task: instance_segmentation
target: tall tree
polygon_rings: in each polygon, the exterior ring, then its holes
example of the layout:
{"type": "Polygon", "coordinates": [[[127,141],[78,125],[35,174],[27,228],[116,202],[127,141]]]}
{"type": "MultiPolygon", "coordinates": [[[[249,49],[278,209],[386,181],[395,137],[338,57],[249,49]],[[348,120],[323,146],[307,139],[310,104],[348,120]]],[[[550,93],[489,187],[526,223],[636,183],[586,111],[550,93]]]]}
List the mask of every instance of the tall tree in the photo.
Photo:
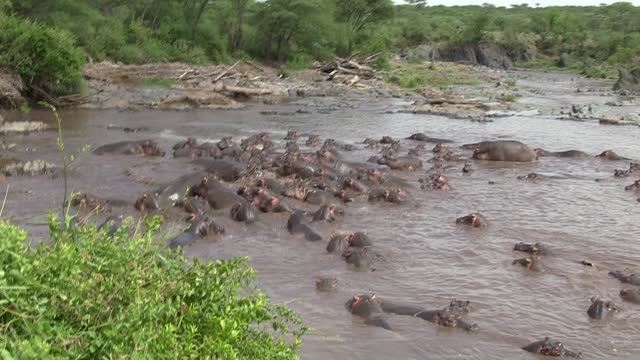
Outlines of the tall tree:
{"type": "Polygon", "coordinates": [[[336,0],[336,14],[337,20],[348,25],[349,29],[348,48],[349,52],[353,51],[354,41],[358,34],[364,30],[368,26],[382,22],[393,17],[393,4],[391,0],[336,0]]]}
{"type": "Polygon", "coordinates": [[[236,52],[240,46],[242,39],[243,34],[242,29],[245,14],[247,7],[249,3],[249,0],[231,0],[232,21],[232,25],[229,31],[229,37],[230,49],[232,53],[236,52]]]}

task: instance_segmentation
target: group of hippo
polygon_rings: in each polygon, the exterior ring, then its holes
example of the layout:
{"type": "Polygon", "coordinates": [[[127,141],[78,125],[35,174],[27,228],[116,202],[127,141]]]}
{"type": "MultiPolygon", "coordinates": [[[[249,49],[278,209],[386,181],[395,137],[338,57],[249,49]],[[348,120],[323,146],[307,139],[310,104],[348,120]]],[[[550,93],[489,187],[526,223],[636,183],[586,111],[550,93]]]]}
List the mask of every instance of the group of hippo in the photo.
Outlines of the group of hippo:
{"type": "MultiPolygon", "coordinates": [[[[349,203],[361,201],[399,205],[410,202],[413,185],[396,174],[400,171],[415,171],[424,167],[420,156],[427,152],[426,143],[434,144],[430,168],[425,170],[426,176],[419,180],[419,188],[428,191],[446,191],[450,188],[445,173],[448,161],[463,162],[462,171],[467,177],[473,173],[473,165],[464,159],[491,161],[531,162],[543,157],[593,158],[593,156],[577,150],[554,152],[531,148],[522,142],[502,140],[461,145],[462,152],[452,150],[448,145],[451,140],[432,138],[420,132],[401,140],[386,136],[380,139],[366,139],[362,146],[380,151],[365,162],[346,161],[343,152],[354,150],[356,146],[328,139],[321,143],[319,136],[306,134],[308,140],[303,144],[297,143],[301,135],[295,130],[290,130],[285,138],[286,147],[278,149],[270,134],[263,131],[238,142],[231,136],[216,142],[200,143],[192,137],[173,145],[173,157],[187,160],[200,169],[141,195],[132,206],[144,214],[156,213],[186,219],[185,230],[168,241],[169,248],[184,247],[202,238],[225,235],[225,228],[215,221],[215,217],[228,216],[240,224],[251,224],[269,213],[284,213],[287,219],[282,227],[295,236],[314,242],[326,244],[326,251],[339,256],[351,268],[364,271],[375,271],[374,263],[382,256],[375,251],[372,241],[365,232],[356,230],[329,236],[322,231],[321,223],[331,223],[348,214],[349,203]]],[[[345,303],[347,310],[368,324],[392,330],[387,314],[404,315],[417,317],[437,325],[475,331],[479,327],[462,320],[470,308],[468,301],[453,300],[446,306],[430,310],[425,307],[391,303],[373,294],[356,294],[345,303]]],[[[118,142],[94,149],[94,155],[122,155],[165,156],[165,152],[152,140],[118,142]]],[[[550,255],[544,244],[515,244],[514,250],[526,252],[530,256],[513,261],[532,271],[537,271],[542,257],[550,255]]],[[[565,349],[562,343],[546,338],[522,347],[527,351],[543,355],[577,357],[581,355],[565,349]]],[[[612,302],[594,298],[587,312],[593,319],[602,319],[617,308],[612,302]]],[[[93,208],[112,205],[109,201],[83,193],[72,201],[75,206],[93,208]]],[[[458,224],[475,228],[485,227],[489,224],[482,214],[475,212],[454,220],[458,224]]],[[[122,224],[123,214],[117,212],[100,225],[112,236],[122,224]]],[[[338,284],[338,279],[330,277],[316,278],[317,291],[334,291],[338,284]]],[[[640,285],[640,276],[615,271],[610,274],[625,283],[640,285]]],[[[640,290],[621,290],[623,300],[640,303],[640,290]]],[[[604,160],[628,160],[608,150],[596,156],[604,160]]],[[[640,169],[640,165],[632,163],[629,170],[617,171],[615,176],[628,176],[640,169]]],[[[640,191],[640,179],[627,189],[640,191]]]]}

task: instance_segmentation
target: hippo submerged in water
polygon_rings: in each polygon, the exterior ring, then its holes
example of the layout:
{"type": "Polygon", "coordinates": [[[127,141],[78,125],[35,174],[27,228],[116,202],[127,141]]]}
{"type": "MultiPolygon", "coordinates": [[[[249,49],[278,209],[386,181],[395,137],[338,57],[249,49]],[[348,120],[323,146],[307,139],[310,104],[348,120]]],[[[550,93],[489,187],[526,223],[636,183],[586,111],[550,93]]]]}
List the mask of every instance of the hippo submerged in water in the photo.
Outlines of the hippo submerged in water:
{"type": "Polygon", "coordinates": [[[518,141],[502,140],[490,141],[479,143],[474,149],[473,158],[480,160],[498,161],[519,162],[531,162],[537,160],[537,154],[525,144],[518,141]]]}
{"type": "Polygon", "coordinates": [[[555,341],[548,337],[543,340],[533,342],[526,346],[521,349],[529,352],[547,356],[564,357],[581,358],[581,354],[566,350],[561,342],[555,341]]]}
{"type": "Polygon", "coordinates": [[[161,150],[156,142],[152,140],[141,140],[137,141],[125,141],[104,145],[97,148],[93,151],[94,154],[99,155],[109,154],[120,155],[134,155],[157,156],[164,157],[165,152],[161,150]]]}
{"type": "Polygon", "coordinates": [[[375,293],[370,295],[355,295],[347,301],[346,306],[352,313],[364,319],[366,324],[382,327],[388,330],[392,329],[384,317],[384,312],[389,313],[417,317],[441,326],[460,328],[469,331],[474,331],[478,329],[477,324],[468,324],[460,318],[469,311],[469,302],[455,300],[451,301],[449,305],[441,309],[435,310],[428,310],[415,306],[394,304],[380,299],[375,293]]]}

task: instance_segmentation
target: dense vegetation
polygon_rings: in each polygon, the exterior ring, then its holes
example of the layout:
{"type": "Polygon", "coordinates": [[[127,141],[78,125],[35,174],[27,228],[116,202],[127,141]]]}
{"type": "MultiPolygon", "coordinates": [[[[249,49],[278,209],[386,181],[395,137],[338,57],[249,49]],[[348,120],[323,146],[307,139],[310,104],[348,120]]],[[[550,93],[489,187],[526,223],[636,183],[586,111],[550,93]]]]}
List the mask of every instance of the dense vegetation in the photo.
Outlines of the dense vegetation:
{"type": "Polygon", "coordinates": [[[255,274],[243,258],[212,263],[186,262],[183,256],[166,252],[151,239],[160,222],[156,218],[149,220],[146,232],[129,237],[126,228],[120,228],[112,238],[104,232],[96,232],[95,227],[76,227],[68,231],[52,217],[50,221],[52,242],[35,248],[25,246],[26,232],[12,225],[0,221],[0,359],[123,359],[128,358],[169,359],[288,359],[297,358],[295,351],[306,328],[301,328],[299,318],[284,306],[271,304],[254,284],[255,274]]]}
{"type": "MultiPolygon", "coordinates": [[[[130,63],[161,61],[184,61],[194,63],[230,61],[233,57],[247,56],[278,64],[288,62],[299,66],[308,65],[312,60],[355,53],[386,52],[427,43],[444,43],[451,47],[482,43],[498,44],[515,60],[535,66],[554,66],[592,70],[627,64],[639,60],[640,47],[640,8],[627,3],[617,3],[609,6],[532,8],[525,4],[504,8],[489,5],[455,7],[425,6],[425,1],[410,0],[404,5],[396,5],[390,0],[139,0],[0,0],[0,9],[11,16],[1,20],[20,30],[26,39],[50,46],[49,42],[56,42],[65,53],[74,54],[64,68],[78,68],[75,54],[70,48],[69,34],[73,34],[77,44],[95,61],[106,59],[130,63]],[[17,25],[24,18],[48,26],[39,27],[29,23],[17,25]],[[35,36],[31,32],[49,34],[35,36]]],[[[50,90],[71,91],[72,78],[60,90],[56,79],[39,79],[46,64],[38,64],[31,74],[21,70],[24,76],[41,84],[51,83],[50,90]]],[[[9,47],[3,37],[0,48],[4,54],[0,61],[19,64],[20,54],[14,55],[14,51],[29,51],[33,46],[9,47]]],[[[51,74],[57,75],[57,68],[52,68],[51,74]]],[[[64,70],[60,76],[67,80],[64,70]]]]}

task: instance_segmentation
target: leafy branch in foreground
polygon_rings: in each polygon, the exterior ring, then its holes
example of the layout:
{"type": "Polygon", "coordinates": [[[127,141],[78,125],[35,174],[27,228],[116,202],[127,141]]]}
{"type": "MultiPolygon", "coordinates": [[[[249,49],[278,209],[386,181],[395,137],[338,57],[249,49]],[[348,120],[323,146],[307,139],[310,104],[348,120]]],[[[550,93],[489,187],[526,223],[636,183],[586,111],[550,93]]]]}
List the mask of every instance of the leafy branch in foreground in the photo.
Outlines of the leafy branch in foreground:
{"type": "MultiPolygon", "coordinates": [[[[34,249],[25,246],[26,232],[13,225],[0,222],[0,355],[10,359],[88,358],[217,359],[297,359],[295,351],[307,330],[296,315],[284,305],[273,305],[255,285],[255,272],[248,266],[246,257],[203,264],[197,260],[185,266],[187,260],[179,253],[168,253],[152,241],[152,233],[159,227],[160,218],[148,220],[147,232],[129,240],[127,229],[121,229],[111,238],[91,227],[80,226],[57,232],[62,238],[34,249]]],[[[52,214],[50,228],[54,231],[60,227],[52,214]]]]}
{"type": "Polygon", "coordinates": [[[68,208],[65,209],[65,206],[69,206],[68,197],[68,181],[70,174],[70,166],[77,156],[88,151],[90,145],[86,145],[81,149],[70,155],[66,155],[62,126],[62,121],[57,111],[56,107],[46,102],[39,102],[40,105],[49,109],[52,111],[56,119],[57,127],[56,145],[63,165],[63,173],[64,189],[62,205],[62,213],[61,213],[65,220],[65,228],[69,228],[70,225],[68,213],[68,208]]]}

